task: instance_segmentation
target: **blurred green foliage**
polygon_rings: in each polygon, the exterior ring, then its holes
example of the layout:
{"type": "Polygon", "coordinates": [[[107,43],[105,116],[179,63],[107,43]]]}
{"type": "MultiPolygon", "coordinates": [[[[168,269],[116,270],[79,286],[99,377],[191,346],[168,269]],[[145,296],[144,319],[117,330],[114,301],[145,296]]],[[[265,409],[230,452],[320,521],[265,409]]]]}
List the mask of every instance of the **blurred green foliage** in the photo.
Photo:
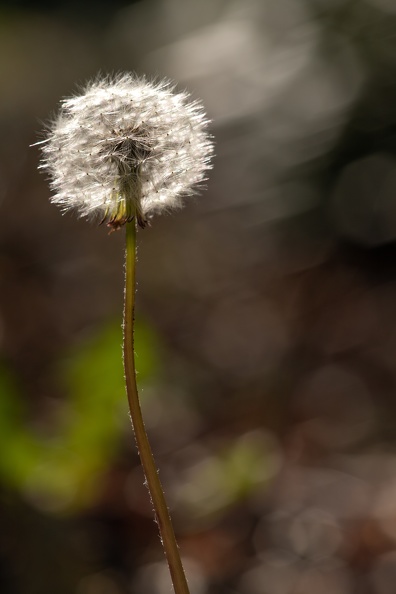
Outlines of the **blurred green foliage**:
{"type": "Polygon", "coordinates": [[[228,440],[222,441],[213,448],[210,453],[191,468],[181,490],[183,501],[187,504],[190,516],[197,518],[200,522],[210,520],[214,517],[224,516],[229,508],[248,498],[258,490],[265,488],[279,465],[274,454],[274,445],[265,432],[258,430],[247,432],[233,441],[228,440]]]}
{"type": "MultiPolygon", "coordinates": [[[[6,454],[0,457],[0,479],[6,484],[24,492],[39,506],[49,511],[64,511],[81,507],[90,503],[102,474],[116,454],[122,431],[126,424],[128,413],[122,364],[122,333],[120,325],[112,322],[87,342],[78,346],[61,365],[61,375],[67,391],[67,396],[62,406],[56,429],[50,436],[40,434],[26,423],[22,401],[16,380],[5,367],[0,369],[0,446],[6,454]]],[[[154,378],[159,366],[157,340],[150,328],[140,320],[136,322],[135,343],[139,384],[154,378]]]]}

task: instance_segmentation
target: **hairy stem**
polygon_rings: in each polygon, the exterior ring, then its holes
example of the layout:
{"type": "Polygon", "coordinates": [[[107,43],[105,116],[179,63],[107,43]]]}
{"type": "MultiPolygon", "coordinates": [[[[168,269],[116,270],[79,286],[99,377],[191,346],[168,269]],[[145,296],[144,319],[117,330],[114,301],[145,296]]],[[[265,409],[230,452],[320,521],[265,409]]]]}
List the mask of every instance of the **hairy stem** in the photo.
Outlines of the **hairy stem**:
{"type": "Polygon", "coordinates": [[[123,343],[124,365],[128,400],[138,451],[146,479],[148,488],[152,502],[171,576],[175,594],[189,594],[189,591],[176,540],[172,523],[148,438],[144,425],[137,389],[134,350],[134,313],[135,289],[136,239],[136,223],[134,219],[133,221],[126,223],[126,246],[124,318],[124,332],[123,343]]]}

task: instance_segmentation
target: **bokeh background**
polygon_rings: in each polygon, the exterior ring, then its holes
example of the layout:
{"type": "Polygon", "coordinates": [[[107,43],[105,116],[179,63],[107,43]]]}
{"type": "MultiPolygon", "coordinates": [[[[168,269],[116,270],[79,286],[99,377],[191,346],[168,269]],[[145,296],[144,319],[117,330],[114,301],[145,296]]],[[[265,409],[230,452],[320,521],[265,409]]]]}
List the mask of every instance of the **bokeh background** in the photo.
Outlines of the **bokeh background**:
{"type": "Polygon", "coordinates": [[[173,79],[206,104],[216,142],[216,159],[204,194],[187,202],[184,211],[155,219],[150,228],[139,234],[137,360],[144,412],[194,594],[393,594],[396,589],[396,8],[395,0],[184,0],[23,2],[0,2],[0,590],[4,594],[164,594],[172,591],[128,421],[121,360],[121,315],[123,296],[123,236],[63,215],[49,201],[48,181],[38,173],[39,147],[30,148],[61,99],[98,73],[128,71],[173,79]]]}

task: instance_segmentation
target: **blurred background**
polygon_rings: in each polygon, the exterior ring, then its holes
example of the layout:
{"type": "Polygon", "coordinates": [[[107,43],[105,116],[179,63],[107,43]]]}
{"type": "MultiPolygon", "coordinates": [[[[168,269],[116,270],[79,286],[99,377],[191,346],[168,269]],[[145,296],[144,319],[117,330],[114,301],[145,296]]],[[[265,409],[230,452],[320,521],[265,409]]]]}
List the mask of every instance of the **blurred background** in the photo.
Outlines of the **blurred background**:
{"type": "Polygon", "coordinates": [[[205,103],[216,141],[216,159],[204,193],[175,215],[155,218],[151,227],[139,234],[137,328],[136,351],[144,414],[172,513],[193,594],[393,594],[396,581],[396,8],[395,0],[181,0],[23,2],[2,0],[0,12],[0,592],[10,594],[166,594],[171,588],[129,424],[121,363],[121,316],[123,297],[123,232],[112,233],[60,212],[50,204],[48,182],[38,173],[39,147],[30,148],[62,98],[99,73],[129,71],[173,79],[205,103]]]}

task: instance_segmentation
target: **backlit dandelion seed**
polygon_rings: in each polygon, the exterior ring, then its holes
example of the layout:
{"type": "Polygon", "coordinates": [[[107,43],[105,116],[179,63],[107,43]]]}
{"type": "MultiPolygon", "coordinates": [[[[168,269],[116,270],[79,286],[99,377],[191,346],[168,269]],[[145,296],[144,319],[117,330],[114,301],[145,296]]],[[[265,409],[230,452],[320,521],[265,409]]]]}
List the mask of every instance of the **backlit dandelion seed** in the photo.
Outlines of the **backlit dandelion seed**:
{"type": "Polygon", "coordinates": [[[80,216],[97,217],[114,229],[119,228],[135,216],[140,226],[144,227],[147,219],[154,213],[180,206],[183,197],[193,194],[209,168],[214,146],[207,131],[208,122],[200,102],[192,101],[186,92],[174,92],[174,87],[165,81],[155,84],[128,74],[113,78],[107,78],[90,83],[81,95],[63,100],[60,112],[50,127],[47,138],[42,144],[43,158],[41,167],[50,173],[53,195],[52,202],[59,205],[65,210],[76,210],[80,216]]]}

